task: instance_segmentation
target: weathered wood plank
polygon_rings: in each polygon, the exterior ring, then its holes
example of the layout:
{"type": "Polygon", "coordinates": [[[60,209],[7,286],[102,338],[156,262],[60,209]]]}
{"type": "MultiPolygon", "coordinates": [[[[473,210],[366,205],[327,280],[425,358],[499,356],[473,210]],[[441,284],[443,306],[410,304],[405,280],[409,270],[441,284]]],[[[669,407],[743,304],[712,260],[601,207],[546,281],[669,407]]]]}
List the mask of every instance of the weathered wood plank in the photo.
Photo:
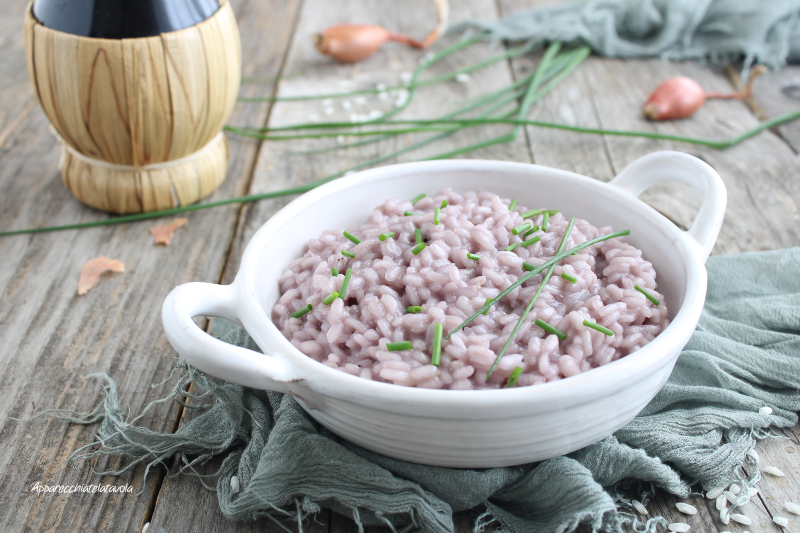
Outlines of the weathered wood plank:
{"type": "MultiPolygon", "coordinates": [[[[148,230],[155,222],[1,239],[0,252],[4,260],[0,275],[0,382],[0,507],[11,510],[0,517],[0,531],[52,529],[75,530],[139,530],[146,519],[159,482],[157,473],[143,485],[143,468],[117,477],[100,477],[91,472],[119,468],[123,461],[64,461],[75,449],[92,442],[96,427],[78,427],[47,418],[21,423],[8,417],[24,418],[48,407],[89,411],[100,399],[101,381],[82,377],[98,371],[115,377],[124,406],[136,414],[149,402],[164,395],[174,380],[152,390],[149,384],[161,382],[171,371],[173,352],[161,330],[160,308],[165,296],[177,284],[198,280],[219,281],[240,208],[233,206],[189,215],[190,223],[178,231],[169,248],[155,247],[148,230]],[[105,279],[86,296],[76,297],[77,276],[82,262],[101,254],[125,261],[128,272],[105,279]],[[28,492],[36,481],[43,485],[131,484],[142,495],[36,494],[28,492]]],[[[4,192],[0,214],[0,227],[10,229],[93,220],[107,216],[79,205],[64,188],[57,170],[59,150],[38,107],[0,147],[0,187],[4,192]]],[[[234,3],[241,24],[246,68],[275,76],[291,30],[273,17],[298,3],[239,1],[234,3]]],[[[211,199],[241,195],[248,186],[258,143],[238,139],[231,141],[231,161],[227,180],[211,199]]],[[[157,431],[170,431],[178,418],[178,406],[161,404],[139,422],[157,431]]],[[[255,126],[265,123],[268,105],[237,106],[232,120],[255,126]]],[[[272,84],[244,86],[244,94],[255,96],[272,94],[272,84]]],[[[15,100],[0,92],[4,110],[16,106],[15,100]]],[[[4,57],[24,62],[22,48],[4,57]]],[[[18,90],[32,99],[26,70],[25,83],[18,90]]]]}
{"type": "Polygon", "coordinates": [[[18,129],[34,108],[36,102],[30,84],[24,49],[24,35],[22,29],[23,15],[30,2],[26,0],[4,0],[0,5],[0,33],[3,37],[0,41],[0,56],[3,60],[0,64],[0,129],[0,148],[14,131],[18,129]]]}
{"type": "MultiPolygon", "coordinates": [[[[761,109],[771,118],[800,108],[800,65],[790,65],[781,71],[773,73],[768,73],[754,81],[753,98],[761,109]]],[[[778,127],[779,134],[788,142],[795,152],[800,153],[800,119],[778,127]]]]}
{"type": "MultiPolygon", "coordinates": [[[[760,136],[724,151],[681,143],[606,136],[602,139],[611,173],[604,163],[599,162],[595,177],[606,180],[640,156],[659,150],[678,150],[700,157],[719,172],[728,190],[728,213],[713,253],[731,253],[739,251],[773,249],[800,244],[798,201],[800,197],[800,185],[784,176],[800,173],[800,163],[784,142],[772,133],[766,132],[760,136]]],[[[663,63],[660,59],[638,60],[622,60],[591,57],[560,90],[547,97],[532,110],[532,117],[593,127],[646,131],[715,139],[727,139],[756,125],[759,121],[742,102],[711,100],[691,119],[655,124],[642,119],[640,109],[642,104],[658,83],[671,76],[684,75],[694,78],[707,90],[727,92],[732,88],[724,74],[689,63],[663,63]]],[[[547,130],[528,130],[535,161],[563,162],[562,167],[570,169],[588,168],[581,150],[588,149],[590,156],[600,159],[601,145],[580,134],[558,133],[559,148],[553,148],[554,132],[547,130]],[[559,160],[560,150],[568,152],[559,160]],[[565,146],[578,148],[571,153],[565,146]]],[[[684,228],[689,226],[699,205],[699,196],[692,188],[676,184],[668,184],[652,188],[641,197],[684,228]]],[[[530,0],[501,0],[503,14],[554,2],[530,0]]]]}
{"type": "MultiPolygon", "coordinates": [[[[758,497],[768,513],[771,527],[770,531],[795,531],[800,530],[800,517],[787,511],[784,506],[786,500],[800,505],[800,443],[796,434],[786,433],[792,439],[776,438],[769,438],[759,441],[756,447],[760,460],[761,480],[757,485],[759,492],[758,497]],[[776,477],[764,472],[764,467],[773,466],[778,468],[785,473],[785,477],[776,477]],[[783,517],[788,519],[789,523],[787,527],[782,530],[771,520],[775,517],[783,517]]],[[[747,466],[748,473],[752,474],[753,466],[747,466]]],[[[800,431],[800,424],[793,428],[795,432],[800,431]]]]}

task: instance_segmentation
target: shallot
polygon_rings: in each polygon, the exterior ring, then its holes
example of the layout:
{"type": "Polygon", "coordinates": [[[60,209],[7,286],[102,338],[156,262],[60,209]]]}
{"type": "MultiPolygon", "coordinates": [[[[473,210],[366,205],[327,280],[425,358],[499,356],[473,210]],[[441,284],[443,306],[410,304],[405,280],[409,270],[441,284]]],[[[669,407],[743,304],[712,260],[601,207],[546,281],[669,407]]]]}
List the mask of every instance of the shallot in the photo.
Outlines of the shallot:
{"type": "Polygon", "coordinates": [[[677,77],[671,78],[660,84],[650,96],[642,108],[643,113],[646,118],[656,121],[685,118],[691,116],[705,103],[706,99],[748,99],[752,94],[752,84],[755,78],[764,72],[765,68],[758,66],[752,72],[745,92],[723,93],[707,92],[695,81],[686,77],[677,77]]]}
{"type": "Polygon", "coordinates": [[[423,43],[412,38],[391,32],[380,26],[372,25],[341,24],[329,28],[315,36],[315,46],[322,54],[329,55],[342,63],[351,63],[360,61],[368,57],[378,50],[384,43],[391,40],[412,46],[416,48],[424,48],[423,43]]]}

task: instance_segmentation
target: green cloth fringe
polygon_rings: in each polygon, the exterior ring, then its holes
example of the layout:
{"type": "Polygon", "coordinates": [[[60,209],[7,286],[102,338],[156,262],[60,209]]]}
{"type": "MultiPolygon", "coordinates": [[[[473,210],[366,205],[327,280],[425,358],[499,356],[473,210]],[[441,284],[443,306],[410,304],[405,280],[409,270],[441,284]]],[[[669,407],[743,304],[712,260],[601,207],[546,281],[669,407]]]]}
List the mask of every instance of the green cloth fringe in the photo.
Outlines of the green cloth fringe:
{"type": "MultiPolygon", "coordinates": [[[[203,413],[184,424],[173,434],[156,432],[126,420],[113,379],[103,373],[105,400],[91,413],[82,417],[61,411],[49,412],[77,423],[102,422],[97,435],[103,446],[92,451],[78,450],[73,459],[120,454],[135,458],[123,471],[145,462],[148,469],[180,459],[179,471],[189,473],[215,456],[224,458],[215,483],[221,512],[231,520],[253,520],[266,516],[284,522],[301,519],[326,507],[353,518],[358,525],[389,525],[395,531],[453,532],[453,513],[475,508],[485,511],[475,520],[475,531],[498,527],[510,532],[567,532],[584,523],[596,530],[620,531],[623,524],[630,523],[637,532],[653,532],[663,517],[641,523],[625,496],[632,489],[646,501],[658,487],[680,497],[687,497],[694,482],[712,485],[734,480],[751,487],[759,478],[744,479],[738,468],[754,458],[745,455],[770,428],[785,428],[797,424],[800,392],[800,247],[786,250],[709,258],[709,294],[698,328],[681,355],[666,386],[634,420],[609,438],[569,455],[534,464],[477,470],[430,467],[396,460],[366,450],[337,437],[311,419],[291,396],[247,388],[209,377],[179,360],[176,367],[183,373],[168,397],[147,406],[181,398],[192,380],[205,392],[193,400],[212,402],[203,413]],[[237,495],[231,492],[231,476],[237,475],[242,489],[237,495]],[[765,405],[775,409],[772,415],[758,414],[765,405]]],[[[212,328],[224,341],[258,351],[244,329],[216,318],[212,328]]]]}

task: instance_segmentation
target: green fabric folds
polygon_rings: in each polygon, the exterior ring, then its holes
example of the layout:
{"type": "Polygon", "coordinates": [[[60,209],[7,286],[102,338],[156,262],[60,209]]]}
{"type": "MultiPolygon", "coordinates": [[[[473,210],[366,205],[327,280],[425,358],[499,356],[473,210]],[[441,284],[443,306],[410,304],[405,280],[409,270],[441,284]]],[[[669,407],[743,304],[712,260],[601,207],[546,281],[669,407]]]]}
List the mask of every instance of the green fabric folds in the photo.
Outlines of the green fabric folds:
{"type": "Polygon", "coordinates": [[[800,7],[796,0],[771,0],[767,2],[756,2],[752,0],[589,0],[543,7],[514,13],[498,21],[470,21],[454,27],[454,31],[470,28],[488,32],[490,39],[520,41],[558,41],[589,45],[599,55],[624,58],[658,56],[671,59],[707,59],[716,63],[726,63],[743,56],[745,71],[756,61],[775,69],[790,61],[800,61],[800,7]]]}
{"type": "MultiPolygon", "coordinates": [[[[479,507],[486,512],[477,519],[476,531],[491,522],[513,532],[565,532],[583,523],[613,531],[632,518],[618,492],[619,486],[637,479],[643,488],[657,486],[678,496],[687,496],[691,482],[714,484],[731,477],[767,426],[788,427],[796,424],[800,396],[800,247],[786,250],[709,258],[709,294],[699,327],[684,350],[666,386],[639,416],[615,435],[575,453],[536,464],[481,470],[437,468],[399,461],[367,451],[331,434],[311,419],[292,397],[242,387],[211,378],[179,362],[184,372],[171,397],[176,397],[190,379],[215,398],[212,406],[172,434],[158,434],[125,421],[112,380],[107,376],[103,421],[98,435],[106,447],[81,455],[126,454],[146,463],[168,462],[176,452],[199,463],[216,455],[224,458],[216,485],[221,510],[231,520],[251,520],[269,513],[281,520],[327,507],[354,518],[359,524],[389,524],[398,531],[453,532],[453,512],[479,507]],[[233,495],[230,480],[236,474],[242,489],[233,495]],[[772,415],[758,414],[763,405],[775,409],[772,415]]],[[[212,328],[224,341],[257,350],[257,346],[239,326],[216,319],[212,328]]],[[[643,529],[653,531],[657,518],[643,529]]]]}

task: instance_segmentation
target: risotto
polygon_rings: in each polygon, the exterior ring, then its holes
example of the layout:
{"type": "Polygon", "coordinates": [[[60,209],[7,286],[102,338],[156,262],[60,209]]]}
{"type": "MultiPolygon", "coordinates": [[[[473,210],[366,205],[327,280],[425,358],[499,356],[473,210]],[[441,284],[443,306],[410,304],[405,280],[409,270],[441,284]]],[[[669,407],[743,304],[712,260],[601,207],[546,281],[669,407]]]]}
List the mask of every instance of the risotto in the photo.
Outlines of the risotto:
{"type": "MultiPolygon", "coordinates": [[[[655,271],[639,250],[618,237],[593,244],[554,263],[550,277],[533,300],[550,268],[545,268],[497,299],[498,295],[557,255],[570,221],[560,212],[527,208],[488,192],[458,193],[449,188],[415,201],[388,199],[360,226],[327,230],[308,243],[308,251],[289,265],[279,282],[281,296],[273,309],[273,322],[298,350],[324,364],[355,376],[398,385],[447,389],[491,389],[509,386],[528,386],[567,378],[624,357],[646,345],[668,325],[668,310],[657,288],[655,271]],[[475,318],[459,329],[474,314],[475,318]]],[[[611,233],[612,227],[599,228],[577,218],[563,243],[563,251],[611,233]]]]}

